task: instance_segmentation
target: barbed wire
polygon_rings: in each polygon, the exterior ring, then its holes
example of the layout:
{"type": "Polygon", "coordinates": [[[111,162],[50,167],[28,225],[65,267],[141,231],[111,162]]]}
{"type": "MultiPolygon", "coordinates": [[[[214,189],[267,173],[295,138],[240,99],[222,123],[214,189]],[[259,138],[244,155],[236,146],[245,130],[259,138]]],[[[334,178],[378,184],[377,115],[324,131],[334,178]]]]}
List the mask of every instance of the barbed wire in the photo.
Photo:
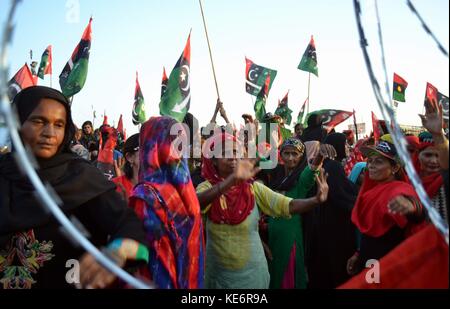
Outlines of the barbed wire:
{"type": "Polygon", "coordinates": [[[389,120],[391,125],[387,126],[397,150],[399,156],[404,163],[408,176],[429,216],[431,221],[443,236],[447,244],[449,243],[449,231],[447,223],[431,205],[431,201],[424,189],[421,180],[416,172],[406,147],[407,143],[404,137],[400,127],[395,118],[395,115],[393,110],[383,99],[378,81],[375,76],[367,49],[368,44],[365,35],[364,29],[361,22],[361,9],[359,0],[353,0],[356,20],[361,47],[371,83],[374,94],[380,109],[383,115],[384,119],[389,120]]]}
{"type": "Polygon", "coordinates": [[[22,171],[27,175],[37,194],[38,199],[44,207],[50,211],[61,225],[65,232],[64,234],[71,240],[75,241],[95,258],[100,264],[123,280],[131,286],[140,289],[144,289],[155,288],[152,284],[145,283],[140,280],[135,278],[117,265],[114,261],[95,247],[78,229],[65,215],[58,206],[56,201],[61,201],[49,184],[44,185],[38,176],[35,169],[37,165],[35,158],[26,152],[18,133],[19,123],[16,115],[13,111],[7,95],[9,66],[7,60],[7,56],[12,40],[14,26],[13,21],[18,4],[22,0],[11,0],[11,5],[3,33],[3,39],[1,43],[0,56],[0,116],[3,116],[5,123],[9,130],[12,143],[14,146],[15,158],[22,171]]]}
{"type": "Polygon", "coordinates": [[[430,35],[433,39],[437,45],[440,51],[447,57],[449,56],[447,51],[442,45],[434,34],[431,30],[427,25],[410,0],[408,0],[406,1],[408,6],[414,15],[416,15],[419,20],[420,21],[422,26],[426,33],[430,35]]]}
{"type": "Polygon", "coordinates": [[[375,0],[375,5],[377,21],[378,31],[379,41],[381,49],[382,63],[384,71],[385,77],[385,88],[387,96],[387,99],[390,100],[391,93],[390,90],[388,75],[387,70],[386,60],[384,48],[382,32],[381,25],[381,23],[379,15],[378,4],[378,0],[375,0]]]}

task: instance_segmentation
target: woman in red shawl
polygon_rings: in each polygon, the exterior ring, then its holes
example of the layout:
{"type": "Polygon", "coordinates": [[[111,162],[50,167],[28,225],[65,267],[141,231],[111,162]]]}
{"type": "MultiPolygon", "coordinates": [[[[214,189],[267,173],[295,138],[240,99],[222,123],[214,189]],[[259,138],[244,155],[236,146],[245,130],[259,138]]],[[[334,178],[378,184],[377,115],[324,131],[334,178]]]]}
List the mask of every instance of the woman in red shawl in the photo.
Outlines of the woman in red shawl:
{"type": "Polygon", "coordinates": [[[390,135],[385,135],[376,147],[370,146],[362,147],[361,151],[368,158],[366,175],[352,213],[352,221],[362,234],[360,249],[348,262],[348,273],[355,274],[365,267],[367,261],[371,259],[380,259],[403,241],[410,232],[411,227],[422,219],[423,215],[422,207],[413,188],[409,182],[400,164],[395,147],[390,141],[390,135]]]}
{"type": "Polygon", "coordinates": [[[422,132],[419,136],[420,143],[418,149],[418,153],[413,159],[425,190],[432,201],[432,205],[439,213],[444,220],[448,222],[447,203],[447,199],[444,188],[444,181],[441,172],[439,153],[438,149],[435,147],[432,134],[428,132],[422,132]]]}

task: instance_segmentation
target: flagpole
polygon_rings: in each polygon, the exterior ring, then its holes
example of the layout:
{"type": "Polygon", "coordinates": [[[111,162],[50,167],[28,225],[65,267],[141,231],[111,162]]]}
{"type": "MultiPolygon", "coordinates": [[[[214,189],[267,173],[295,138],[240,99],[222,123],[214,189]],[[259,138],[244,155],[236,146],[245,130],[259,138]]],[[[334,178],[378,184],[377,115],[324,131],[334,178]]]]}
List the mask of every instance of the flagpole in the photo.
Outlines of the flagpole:
{"type": "Polygon", "coordinates": [[[353,110],[353,114],[354,124],[356,137],[356,141],[360,140],[359,139],[358,130],[356,117],[354,109],[353,110]]]}
{"type": "MultiPolygon", "coordinates": [[[[199,0],[199,4],[200,6],[203,23],[209,52],[210,58],[215,84],[218,100],[219,101],[220,101],[220,97],[215,68],[213,60],[211,47],[208,34],[206,22],[203,9],[202,2],[203,1],[199,0]]],[[[220,108],[218,103],[217,102],[214,114],[212,119],[211,122],[215,122],[218,113],[220,108]]]]}
{"type": "Polygon", "coordinates": [[[307,111],[306,115],[310,114],[309,113],[310,97],[310,79],[311,73],[309,73],[308,76],[308,94],[307,99],[308,97],[307,107],[307,111]]]}

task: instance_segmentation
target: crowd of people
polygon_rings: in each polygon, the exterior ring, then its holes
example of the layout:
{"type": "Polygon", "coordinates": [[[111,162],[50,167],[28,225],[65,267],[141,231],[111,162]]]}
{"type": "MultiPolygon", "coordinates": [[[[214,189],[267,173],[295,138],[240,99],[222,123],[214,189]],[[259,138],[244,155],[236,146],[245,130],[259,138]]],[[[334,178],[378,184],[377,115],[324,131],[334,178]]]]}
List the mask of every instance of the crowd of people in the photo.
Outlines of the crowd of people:
{"type": "MultiPolygon", "coordinates": [[[[174,136],[171,129],[179,122],[169,117],[152,117],[141,126],[140,132],[127,138],[120,132],[106,124],[95,130],[92,123],[86,120],[78,130],[73,122],[69,101],[57,90],[40,85],[23,89],[11,102],[18,113],[20,137],[37,160],[40,179],[51,186],[60,199],[59,206],[67,216],[83,227],[92,243],[108,252],[120,266],[141,280],[151,282],[161,289],[254,289],[413,288],[448,288],[448,245],[431,220],[407,174],[390,135],[386,134],[377,140],[372,136],[356,141],[352,132],[327,132],[317,115],[309,116],[306,129],[299,123],[292,133],[284,127],[281,119],[266,114],[267,123],[276,123],[278,130],[268,133],[269,142],[263,141],[257,133],[265,123],[255,123],[250,115],[243,115],[246,124],[255,124],[257,132],[246,132],[241,139],[238,130],[215,126],[216,130],[207,134],[198,131],[195,117],[187,113],[182,130],[174,136]],[[371,260],[379,262],[380,280],[374,283],[366,280],[371,260]],[[193,156],[195,140],[200,140],[201,158],[193,156]],[[272,169],[262,169],[262,162],[274,161],[272,169]],[[176,146],[180,140],[187,141],[187,150],[176,146]],[[252,145],[257,148],[256,157],[249,156],[252,145]],[[267,156],[268,151],[276,152],[276,156],[267,156]]],[[[55,219],[41,205],[32,185],[15,161],[15,148],[0,157],[0,289],[42,288],[130,288],[105,269],[91,256],[68,239],[55,219]],[[66,261],[79,260],[79,282],[67,281],[66,261]]],[[[421,120],[425,130],[418,136],[406,136],[411,159],[435,210],[448,225],[448,139],[443,132],[442,110],[435,104],[428,104],[421,120]]]]}

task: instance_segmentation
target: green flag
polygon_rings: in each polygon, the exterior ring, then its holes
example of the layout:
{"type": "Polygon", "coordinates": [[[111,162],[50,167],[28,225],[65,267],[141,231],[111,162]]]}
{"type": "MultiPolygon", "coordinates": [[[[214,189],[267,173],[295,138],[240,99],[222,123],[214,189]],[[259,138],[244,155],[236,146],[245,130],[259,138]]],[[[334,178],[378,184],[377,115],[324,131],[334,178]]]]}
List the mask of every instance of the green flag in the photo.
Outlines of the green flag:
{"type": "Polygon", "coordinates": [[[38,73],[38,77],[42,79],[44,79],[44,75],[51,74],[52,74],[52,47],[53,46],[49,45],[44,52],[41,58],[40,67],[39,65],[38,73]]]}
{"type": "Polygon", "coordinates": [[[145,103],[138,79],[138,74],[136,71],[136,79],[135,94],[133,107],[132,116],[132,120],[134,125],[142,124],[143,123],[147,120],[145,112],[145,103]]]}
{"type": "Polygon", "coordinates": [[[300,63],[298,67],[298,69],[309,72],[315,74],[318,78],[318,73],[317,58],[315,45],[314,40],[312,35],[311,39],[304,53],[300,63]]]}
{"type": "Polygon", "coordinates": [[[302,124],[304,123],[304,116],[306,104],[308,100],[308,97],[304,102],[301,108],[297,117],[297,123],[302,124]]]}
{"type": "Polygon", "coordinates": [[[166,89],[161,99],[159,107],[160,107],[160,115],[170,116],[180,122],[182,122],[190,107],[190,101],[191,97],[190,88],[190,34],[189,36],[184,51],[170,74],[166,89]]]}
{"type": "Polygon", "coordinates": [[[290,125],[292,121],[292,111],[288,106],[288,98],[289,90],[288,92],[282,100],[278,102],[278,106],[274,114],[280,116],[283,120],[285,124],[290,125]]]}
{"type": "Polygon", "coordinates": [[[270,69],[256,64],[251,60],[245,57],[246,63],[246,92],[252,95],[257,96],[264,84],[268,75],[270,74],[271,80],[267,93],[271,88],[277,74],[277,70],[270,69]]]}
{"type": "Polygon", "coordinates": [[[92,30],[91,28],[92,18],[91,18],[88,25],[85,30],[81,39],[59,77],[59,81],[62,91],[65,96],[70,97],[81,91],[87,79],[89,56],[91,44],[92,30]]]}
{"type": "Polygon", "coordinates": [[[254,107],[255,115],[256,119],[261,123],[263,122],[264,114],[265,116],[266,112],[265,106],[268,95],[270,85],[271,81],[271,77],[270,73],[269,73],[266,78],[265,84],[263,86],[257,96],[254,107]]]}

